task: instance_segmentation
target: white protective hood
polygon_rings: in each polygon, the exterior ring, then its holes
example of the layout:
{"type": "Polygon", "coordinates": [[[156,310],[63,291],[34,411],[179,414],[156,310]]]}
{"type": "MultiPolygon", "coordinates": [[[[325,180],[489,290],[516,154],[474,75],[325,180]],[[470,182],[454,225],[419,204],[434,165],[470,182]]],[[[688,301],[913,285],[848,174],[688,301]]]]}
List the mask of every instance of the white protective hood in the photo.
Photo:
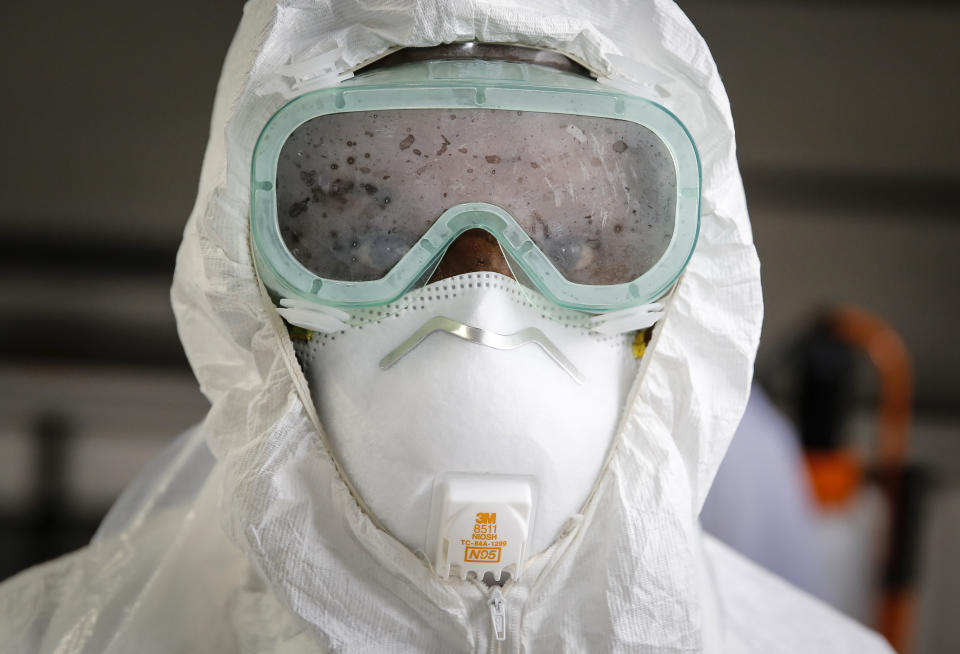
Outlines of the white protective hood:
{"type": "Polygon", "coordinates": [[[19,652],[494,652],[485,586],[468,582],[440,581],[416,555],[380,529],[362,509],[330,454],[284,326],[255,278],[248,236],[248,183],[252,148],[265,122],[290,96],[337,83],[351,71],[399,48],[472,40],[533,46],[563,52],[612,85],[652,98],[676,113],[694,136],[703,164],[702,226],[699,243],[638,375],[610,459],[581,515],[570,520],[555,545],[531,561],[521,580],[505,588],[508,636],[500,652],[735,652],[886,651],[879,640],[701,535],[696,516],[747,402],[762,315],[759,269],[737,165],[729,104],[708,48],[684,14],[669,0],[538,0],[520,3],[497,0],[255,0],[247,5],[219,84],[197,202],[185,231],[172,293],[181,339],[212,410],[199,428],[187,434],[122,497],[89,548],[19,575],[0,588],[0,640],[19,652]]]}

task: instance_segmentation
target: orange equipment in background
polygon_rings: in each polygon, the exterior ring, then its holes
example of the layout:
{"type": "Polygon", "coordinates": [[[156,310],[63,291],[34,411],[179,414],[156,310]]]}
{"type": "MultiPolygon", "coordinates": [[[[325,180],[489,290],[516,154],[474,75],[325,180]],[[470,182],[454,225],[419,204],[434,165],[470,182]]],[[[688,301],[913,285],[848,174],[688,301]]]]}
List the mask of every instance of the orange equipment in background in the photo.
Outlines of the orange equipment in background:
{"type": "Polygon", "coordinates": [[[899,334],[885,321],[863,310],[851,307],[839,307],[825,312],[801,346],[800,426],[812,488],[820,506],[827,510],[836,509],[851,501],[862,486],[872,480],[878,484],[887,502],[889,515],[885,548],[881,554],[884,566],[883,581],[876,626],[900,654],[907,654],[912,635],[915,575],[915,556],[923,478],[919,470],[907,465],[906,461],[913,392],[913,378],[909,354],[899,334]],[[844,421],[854,403],[853,390],[857,353],[866,354],[880,377],[879,428],[875,460],[868,464],[847,445],[844,438],[844,421]]]}

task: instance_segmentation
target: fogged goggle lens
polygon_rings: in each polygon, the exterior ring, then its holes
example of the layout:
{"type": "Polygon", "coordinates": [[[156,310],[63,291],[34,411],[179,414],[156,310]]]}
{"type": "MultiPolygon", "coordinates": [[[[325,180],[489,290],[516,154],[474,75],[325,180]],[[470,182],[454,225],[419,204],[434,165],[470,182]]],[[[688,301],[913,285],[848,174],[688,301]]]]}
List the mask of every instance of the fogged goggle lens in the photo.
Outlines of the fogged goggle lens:
{"type": "Polygon", "coordinates": [[[276,209],[281,238],[289,251],[303,266],[320,278],[349,282],[381,280],[419,240],[445,210],[464,203],[485,202],[505,209],[568,281],[588,285],[624,284],[642,276],[663,256],[673,236],[676,221],[677,177],[675,162],[665,143],[651,129],[627,120],[537,112],[490,109],[395,109],[322,115],[306,121],[294,130],[280,150],[276,176],[276,209]]]}

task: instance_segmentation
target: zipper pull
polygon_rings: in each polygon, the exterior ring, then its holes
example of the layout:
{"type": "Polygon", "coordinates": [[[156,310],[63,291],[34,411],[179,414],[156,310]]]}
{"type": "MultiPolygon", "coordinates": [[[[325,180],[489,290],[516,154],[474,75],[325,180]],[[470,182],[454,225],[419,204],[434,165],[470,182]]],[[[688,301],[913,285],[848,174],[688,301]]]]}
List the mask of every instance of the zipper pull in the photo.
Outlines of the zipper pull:
{"type": "Polygon", "coordinates": [[[490,594],[490,597],[487,603],[490,608],[491,620],[496,641],[505,641],[506,637],[506,613],[505,602],[500,586],[494,586],[490,594]]]}

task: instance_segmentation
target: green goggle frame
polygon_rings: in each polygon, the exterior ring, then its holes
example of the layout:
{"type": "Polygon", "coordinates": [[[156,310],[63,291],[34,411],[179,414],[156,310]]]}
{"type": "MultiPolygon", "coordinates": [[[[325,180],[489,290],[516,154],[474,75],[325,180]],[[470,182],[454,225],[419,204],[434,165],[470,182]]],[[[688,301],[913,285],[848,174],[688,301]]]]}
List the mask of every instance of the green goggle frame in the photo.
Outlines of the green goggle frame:
{"type": "Polygon", "coordinates": [[[697,149],[688,131],[675,115],[655,102],[606,89],[589,78],[532,64],[473,60],[441,60],[406,64],[361,75],[332,88],[306,93],[283,106],[265,125],[253,152],[251,186],[251,235],[257,269],[265,285],[275,297],[305,300],[336,307],[368,307],[391,303],[416,286],[427,281],[449,245],[463,232],[479,227],[496,237],[518,279],[532,286],[552,302],[570,309],[597,313],[628,308],[651,302],[666,292],[686,266],[697,241],[700,216],[701,170],[697,149]],[[367,281],[347,281],[321,278],[302,265],[285,246],[277,221],[276,175],[281,148],[296,128],[311,119],[330,114],[398,109],[493,109],[579,115],[635,122],[655,133],[668,148],[676,168],[676,213],[672,237],[660,259],[640,277],[626,283],[597,285],[575,283],[565,278],[507,211],[493,204],[478,202],[460,204],[446,210],[383,278],[367,281]]]}

